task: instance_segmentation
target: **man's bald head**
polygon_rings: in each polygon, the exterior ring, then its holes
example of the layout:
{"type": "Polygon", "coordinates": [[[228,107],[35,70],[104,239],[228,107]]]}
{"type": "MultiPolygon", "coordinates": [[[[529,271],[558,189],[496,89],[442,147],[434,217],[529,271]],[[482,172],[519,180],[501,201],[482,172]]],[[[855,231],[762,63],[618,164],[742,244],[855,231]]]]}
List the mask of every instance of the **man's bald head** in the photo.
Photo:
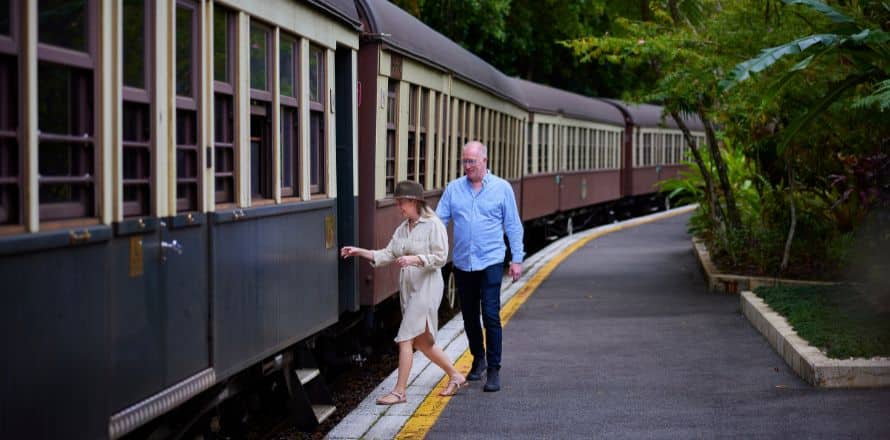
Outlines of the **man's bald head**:
{"type": "Polygon", "coordinates": [[[474,140],[469,142],[463,146],[462,152],[468,152],[481,158],[487,158],[487,148],[484,144],[479,141],[474,140]]]}

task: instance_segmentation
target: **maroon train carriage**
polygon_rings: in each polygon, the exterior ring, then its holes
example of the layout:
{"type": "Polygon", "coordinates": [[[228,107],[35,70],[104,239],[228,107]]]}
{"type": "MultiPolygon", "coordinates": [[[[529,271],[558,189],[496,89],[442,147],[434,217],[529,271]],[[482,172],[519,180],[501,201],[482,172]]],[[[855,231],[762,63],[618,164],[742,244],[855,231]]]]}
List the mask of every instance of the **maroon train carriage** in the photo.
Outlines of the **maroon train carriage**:
{"type": "Polygon", "coordinates": [[[551,219],[558,214],[571,218],[573,211],[621,198],[620,186],[622,139],[625,122],[623,116],[615,107],[596,99],[515,78],[513,80],[522,90],[529,113],[529,142],[526,147],[525,167],[521,185],[520,209],[523,221],[533,226],[541,219],[551,219]]]}
{"type": "MultiPolygon", "coordinates": [[[[520,92],[513,81],[484,61],[385,0],[361,0],[359,5],[364,31],[359,53],[359,78],[362,94],[359,104],[359,246],[372,249],[384,247],[402,219],[391,196],[396,182],[402,180],[418,180],[426,189],[427,200],[434,206],[447,183],[462,174],[460,163],[461,146],[471,139],[479,139],[489,147],[489,167],[498,175],[512,182],[516,193],[520,194],[521,159],[527,115],[520,92]]],[[[359,287],[362,306],[375,306],[398,291],[398,269],[393,267],[375,269],[363,263],[359,269],[359,287]]]]}
{"type": "MultiPolygon", "coordinates": [[[[638,197],[650,195],[656,191],[656,182],[677,176],[684,166],[682,162],[688,158],[689,150],[682,132],[671,115],[667,114],[661,106],[646,104],[632,104],[616,100],[605,100],[621,110],[627,120],[627,127],[625,133],[625,186],[621,196],[630,197],[638,197]]],[[[690,131],[697,146],[704,143],[704,126],[697,116],[683,114],[684,122],[690,131]]]]}

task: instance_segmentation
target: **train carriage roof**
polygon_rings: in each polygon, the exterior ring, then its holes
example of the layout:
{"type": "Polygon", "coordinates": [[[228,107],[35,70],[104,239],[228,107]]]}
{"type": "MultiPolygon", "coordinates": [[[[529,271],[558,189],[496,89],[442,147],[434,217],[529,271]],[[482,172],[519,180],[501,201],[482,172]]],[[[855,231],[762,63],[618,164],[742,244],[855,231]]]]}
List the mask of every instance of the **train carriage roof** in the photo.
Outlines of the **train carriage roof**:
{"type": "Polygon", "coordinates": [[[614,106],[597,99],[517,78],[511,78],[524,94],[527,108],[533,112],[551,114],[559,114],[573,118],[610,124],[624,126],[625,122],[623,114],[614,106]]]}
{"type": "Polygon", "coordinates": [[[359,29],[361,24],[360,18],[354,0],[308,0],[308,2],[348,22],[357,29],[359,29]]]}
{"type": "Polygon", "coordinates": [[[383,42],[387,46],[398,52],[444,71],[452,72],[459,78],[519,105],[523,105],[524,100],[521,92],[511,79],[482,59],[428,26],[413,16],[386,0],[360,0],[360,5],[364,12],[370,28],[368,36],[383,42]]]}
{"type": "MultiPolygon", "coordinates": [[[[609,102],[617,106],[629,115],[634,125],[641,127],[665,127],[667,128],[680,129],[670,114],[664,113],[664,108],[658,105],[646,104],[635,104],[613,99],[605,99],[609,102]]],[[[698,116],[693,114],[682,114],[684,121],[690,131],[704,131],[704,125],[698,116]]]]}

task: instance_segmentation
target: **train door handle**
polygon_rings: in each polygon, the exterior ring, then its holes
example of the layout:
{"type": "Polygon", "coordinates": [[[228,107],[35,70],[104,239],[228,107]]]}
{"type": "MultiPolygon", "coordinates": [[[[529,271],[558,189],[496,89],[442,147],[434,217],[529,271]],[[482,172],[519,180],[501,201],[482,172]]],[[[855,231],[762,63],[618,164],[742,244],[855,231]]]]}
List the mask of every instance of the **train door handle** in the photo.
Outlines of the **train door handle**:
{"type": "Polygon", "coordinates": [[[164,251],[169,250],[174,252],[178,255],[182,255],[183,251],[182,245],[176,240],[172,240],[171,242],[161,241],[161,246],[164,251]]]}

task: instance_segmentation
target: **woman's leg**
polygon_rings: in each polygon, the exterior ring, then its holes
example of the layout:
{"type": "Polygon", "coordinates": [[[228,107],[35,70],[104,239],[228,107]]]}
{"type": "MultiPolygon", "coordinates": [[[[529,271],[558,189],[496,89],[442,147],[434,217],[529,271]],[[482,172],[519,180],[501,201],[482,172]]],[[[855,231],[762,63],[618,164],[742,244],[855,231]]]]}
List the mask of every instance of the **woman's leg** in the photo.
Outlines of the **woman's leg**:
{"type": "Polygon", "coordinates": [[[399,354],[398,371],[397,382],[393,390],[401,394],[405,393],[410,372],[412,367],[413,355],[412,340],[398,342],[399,354]]]}
{"type": "Polygon", "coordinates": [[[424,355],[443,370],[450,377],[454,378],[461,375],[450,362],[443,350],[434,344],[434,341],[432,336],[428,329],[424,333],[414,338],[414,346],[418,348],[424,355]]]}

